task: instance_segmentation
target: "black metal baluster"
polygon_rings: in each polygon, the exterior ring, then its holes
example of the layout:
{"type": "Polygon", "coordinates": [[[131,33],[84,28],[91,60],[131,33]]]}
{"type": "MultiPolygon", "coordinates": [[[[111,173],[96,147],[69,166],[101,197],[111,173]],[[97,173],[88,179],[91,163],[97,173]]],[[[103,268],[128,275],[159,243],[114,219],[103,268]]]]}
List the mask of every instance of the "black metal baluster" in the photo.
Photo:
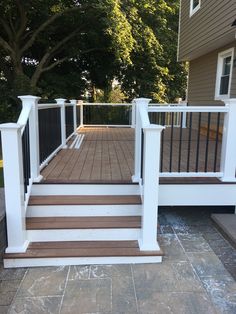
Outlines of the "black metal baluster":
{"type": "Polygon", "coordinates": [[[197,141],[196,156],[196,162],[195,171],[198,172],[199,166],[199,155],[200,141],[201,131],[200,133],[201,129],[201,112],[199,112],[198,122],[197,141]]]}
{"type": "Polygon", "coordinates": [[[191,147],[192,131],[192,112],[190,112],[189,117],[190,115],[189,124],[189,131],[188,144],[187,159],[187,172],[189,172],[190,164],[190,159],[191,147]]]}
{"type": "Polygon", "coordinates": [[[61,145],[61,113],[60,108],[46,108],[48,109],[43,109],[39,110],[39,137],[40,159],[40,163],[41,163],[55,150],[61,145]]]}
{"type": "Polygon", "coordinates": [[[182,129],[183,121],[183,112],[181,112],[180,130],[179,135],[179,149],[178,164],[178,172],[180,172],[181,168],[181,163],[182,147],[182,133],[183,129],[182,131],[183,127],[182,129]]]}
{"type": "Polygon", "coordinates": [[[206,144],[205,157],[205,167],[204,169],[206,173],[208,169],[208,153],[209,143],[210,127],[211,118],[211,114],[209,111],[208,116],[207,132],[206,144]]]}
{"type": "Polygon", "coordinates": [[[27,189],[29,184],[29,180],[31,176],[31,171],[30,152],[30,147],[29,128],[29,121],[27,121],[22,136],[22,148],[23,166],[24,185],[24,191],[25,195],[27,193],[27,189]]]}
{"type": "Polygon", "coordinates": [[[216,172],[217,162],[218,149],[219,139],[219,135],[220,121],[220,117],[221,113],[219,111],[217,114],[217,126],[216,133],[215,148],[214,166],[214,172],[216,172]]]}

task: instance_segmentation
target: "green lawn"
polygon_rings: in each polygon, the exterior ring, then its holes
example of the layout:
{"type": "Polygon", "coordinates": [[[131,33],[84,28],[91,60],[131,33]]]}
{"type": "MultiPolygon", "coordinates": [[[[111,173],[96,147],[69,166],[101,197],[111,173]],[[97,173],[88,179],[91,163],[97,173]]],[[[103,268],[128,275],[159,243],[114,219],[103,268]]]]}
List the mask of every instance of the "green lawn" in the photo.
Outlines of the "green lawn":
{"type": "Polygon", "coordinates": [[[3,187],[3,162],[4,161],[0,160],[0,187],[3,187]]]}

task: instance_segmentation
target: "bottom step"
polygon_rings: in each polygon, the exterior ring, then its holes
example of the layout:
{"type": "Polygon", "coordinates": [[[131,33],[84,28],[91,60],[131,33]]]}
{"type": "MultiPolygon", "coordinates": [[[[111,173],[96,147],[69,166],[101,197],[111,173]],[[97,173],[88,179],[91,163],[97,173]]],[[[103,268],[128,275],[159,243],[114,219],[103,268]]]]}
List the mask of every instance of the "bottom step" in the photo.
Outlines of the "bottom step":
{"type": "Polygon", "coordinates": [[[82,242],[39,242],[31,243],[25,253],[6,253],[4,256],[4,267],[8,268],[13,267],[23,267],[46,266],[73,265],[100,264],[116,264],[139,263],[158,263],[162,261],[163,251],[139,251],[138,241],[84,241],[82,242]]]}

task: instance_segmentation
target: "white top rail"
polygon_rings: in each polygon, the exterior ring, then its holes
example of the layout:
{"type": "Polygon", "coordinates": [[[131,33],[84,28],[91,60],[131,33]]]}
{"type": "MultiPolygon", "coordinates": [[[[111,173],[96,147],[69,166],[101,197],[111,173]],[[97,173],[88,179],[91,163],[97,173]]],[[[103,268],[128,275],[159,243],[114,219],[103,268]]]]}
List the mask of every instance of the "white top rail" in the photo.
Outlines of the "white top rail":
{"type": "Polygon", "coordinates": [[[163,105],[165,106],[160,106],[154,107],[152,106],[148,107],[148,112],[193,112],[212,113],[217,113],[222,112],[226,113],[229,112],[229,107],[227,106],[176,106],[172,107],[163,105]]]}
{"type": "Polygon", "coordinates": [[[93,106],[132,106],[132,103],[84,103],[80,102],[82,103],[78,103],[78,105],[93,106]]]}
{"type": "Polygon", "coordinates": [[[65,103],[65,106],[74,106],[74,104],[72,103],[65,103]]]}
{"type": "Polygon", "coordinates": [[[46,104],[38,104],[38,109],[40,110],[45,109],[56,108],[60,108],[60,105],[59,105],[55,103],[50,103],[46,104]]]}
{"type": "Polygon", "coordinates": [[[154,107],[156,106],[160,106],[158,107],[163,106],[167,107],[170,106],[187,106],[187,102],[182,102],[180,103],[149,103],[149,107],[154,106],[154,107]]]}

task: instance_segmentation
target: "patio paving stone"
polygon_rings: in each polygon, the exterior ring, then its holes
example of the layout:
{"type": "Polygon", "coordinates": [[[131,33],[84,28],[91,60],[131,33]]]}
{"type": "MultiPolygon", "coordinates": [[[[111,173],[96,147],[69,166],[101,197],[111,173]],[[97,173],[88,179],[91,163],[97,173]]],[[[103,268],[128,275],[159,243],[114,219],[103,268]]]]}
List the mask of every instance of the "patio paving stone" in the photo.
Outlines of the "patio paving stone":
{"type": "Polygon", "coordinates": [[[138,301],[139,309],[141,314],[202,314],[217,314],[211,302],[208,297],[205,293],[191,293],[193,292],[185,293],[178,292],[170,293],[161,293],[153,292],[152,295],[148,296],[141,297],[138,301]]]}
{"type": "Polygon", "coordinates": [[[89,279],[90,270],[90,266],[88,265],[84,265],[86,266],[70,266],[70,268],[68,280],[84,279],[83,280],[89,279]]]}
{"type": "Polygon", "coordinates": [[[9,311],[9,314],[29,313],[30,314],[55,314],[59,313],[60,309],[61,301],[61,297],[33,297],[25,298],[16,298],[14,302],[9,311]]]}
{"type": "Polygon", "coordinates": [[[68,273],[69,267],[45,267],[43,268],[33,268],[29,269],[17,293],[17,297],[31,297],[36,296],[34,297],[45,296],[62,296],[65,286],[66,278],[68,273]]]}
{"type": "Polygon", "coordinates": [[[178,237],[186,253],[187,252],[205,252],[212,251],[211,247],[209,245],[202,236],[198,235],[193,235],[189,234],[191,235],[178,235],[178,237]]]}
{"type": "Polygon", "coordinates": [[[92,265],[91,268],[90,278],[104,278],[123,277],[130,277],[132,276],[131,269],[131,265],[127,264],[123,264],[125,265],[92,265]]]}
{"type": "Polygon", "coordinates": [[[81,280],[79,279],[68,281],[66,288],[61,310],[61,313],[66,314],[71,313],[69,314],[92,313],[111,313],[112,309],[112,300],[111,289],[112,287],[110,278],[104,278],[106,279],[101,279],[81,280]]]}
{"type": "Polygon", "coordinates": [[[236,313],[236,282],[229,276],[219,276],[217,277],[203,278],[202,280],[205,287],[208,292],[211,296],[213,302],[215,306],[219,313],[232,314],[236,313]]]}
{"type": "Polygon", "coordinates": [[[154,292],[191,292],[195,291],[198,292],[202,292],[203,288],[199,279],[198,279],[191,266],[188,262],[183,262],[173,263],[168,262],[161,264],[133,265],[134,278],[134,282],[136,290],[137,298],[139,299],[146,295],[147,297],[154,292]]]}
{"type": "Polygon", "coordinates": [[[187,254],[189,258],[190,262],[195,270],[197,272],[198,276],[203,277],[209,276],[209,277],[221,275],[228,275],[227,271],[221,262],[216,255],[212,252],[199,252],[197,253],[187,253],[187,254]]]}
{"type": "Polygon", "coordinates": [[[158,240],[162,249],[163,249],[164,253],[164,255],[163,260],[172,261],[186,261],[187,259],[184,250],[175,234],[167,234],[163,235],[163,234],[158,236],[158,240]]]}
{"type": "Polygon", "coordinates": [[[133,283],[133,278],[131,277],[124,277],[120,276],[118,278],[117,276],[112,279],[112,312],[115,313],[119,314],[123,313],[132,314],[138,313],[136,300],[135,291],[133,283]]]}

